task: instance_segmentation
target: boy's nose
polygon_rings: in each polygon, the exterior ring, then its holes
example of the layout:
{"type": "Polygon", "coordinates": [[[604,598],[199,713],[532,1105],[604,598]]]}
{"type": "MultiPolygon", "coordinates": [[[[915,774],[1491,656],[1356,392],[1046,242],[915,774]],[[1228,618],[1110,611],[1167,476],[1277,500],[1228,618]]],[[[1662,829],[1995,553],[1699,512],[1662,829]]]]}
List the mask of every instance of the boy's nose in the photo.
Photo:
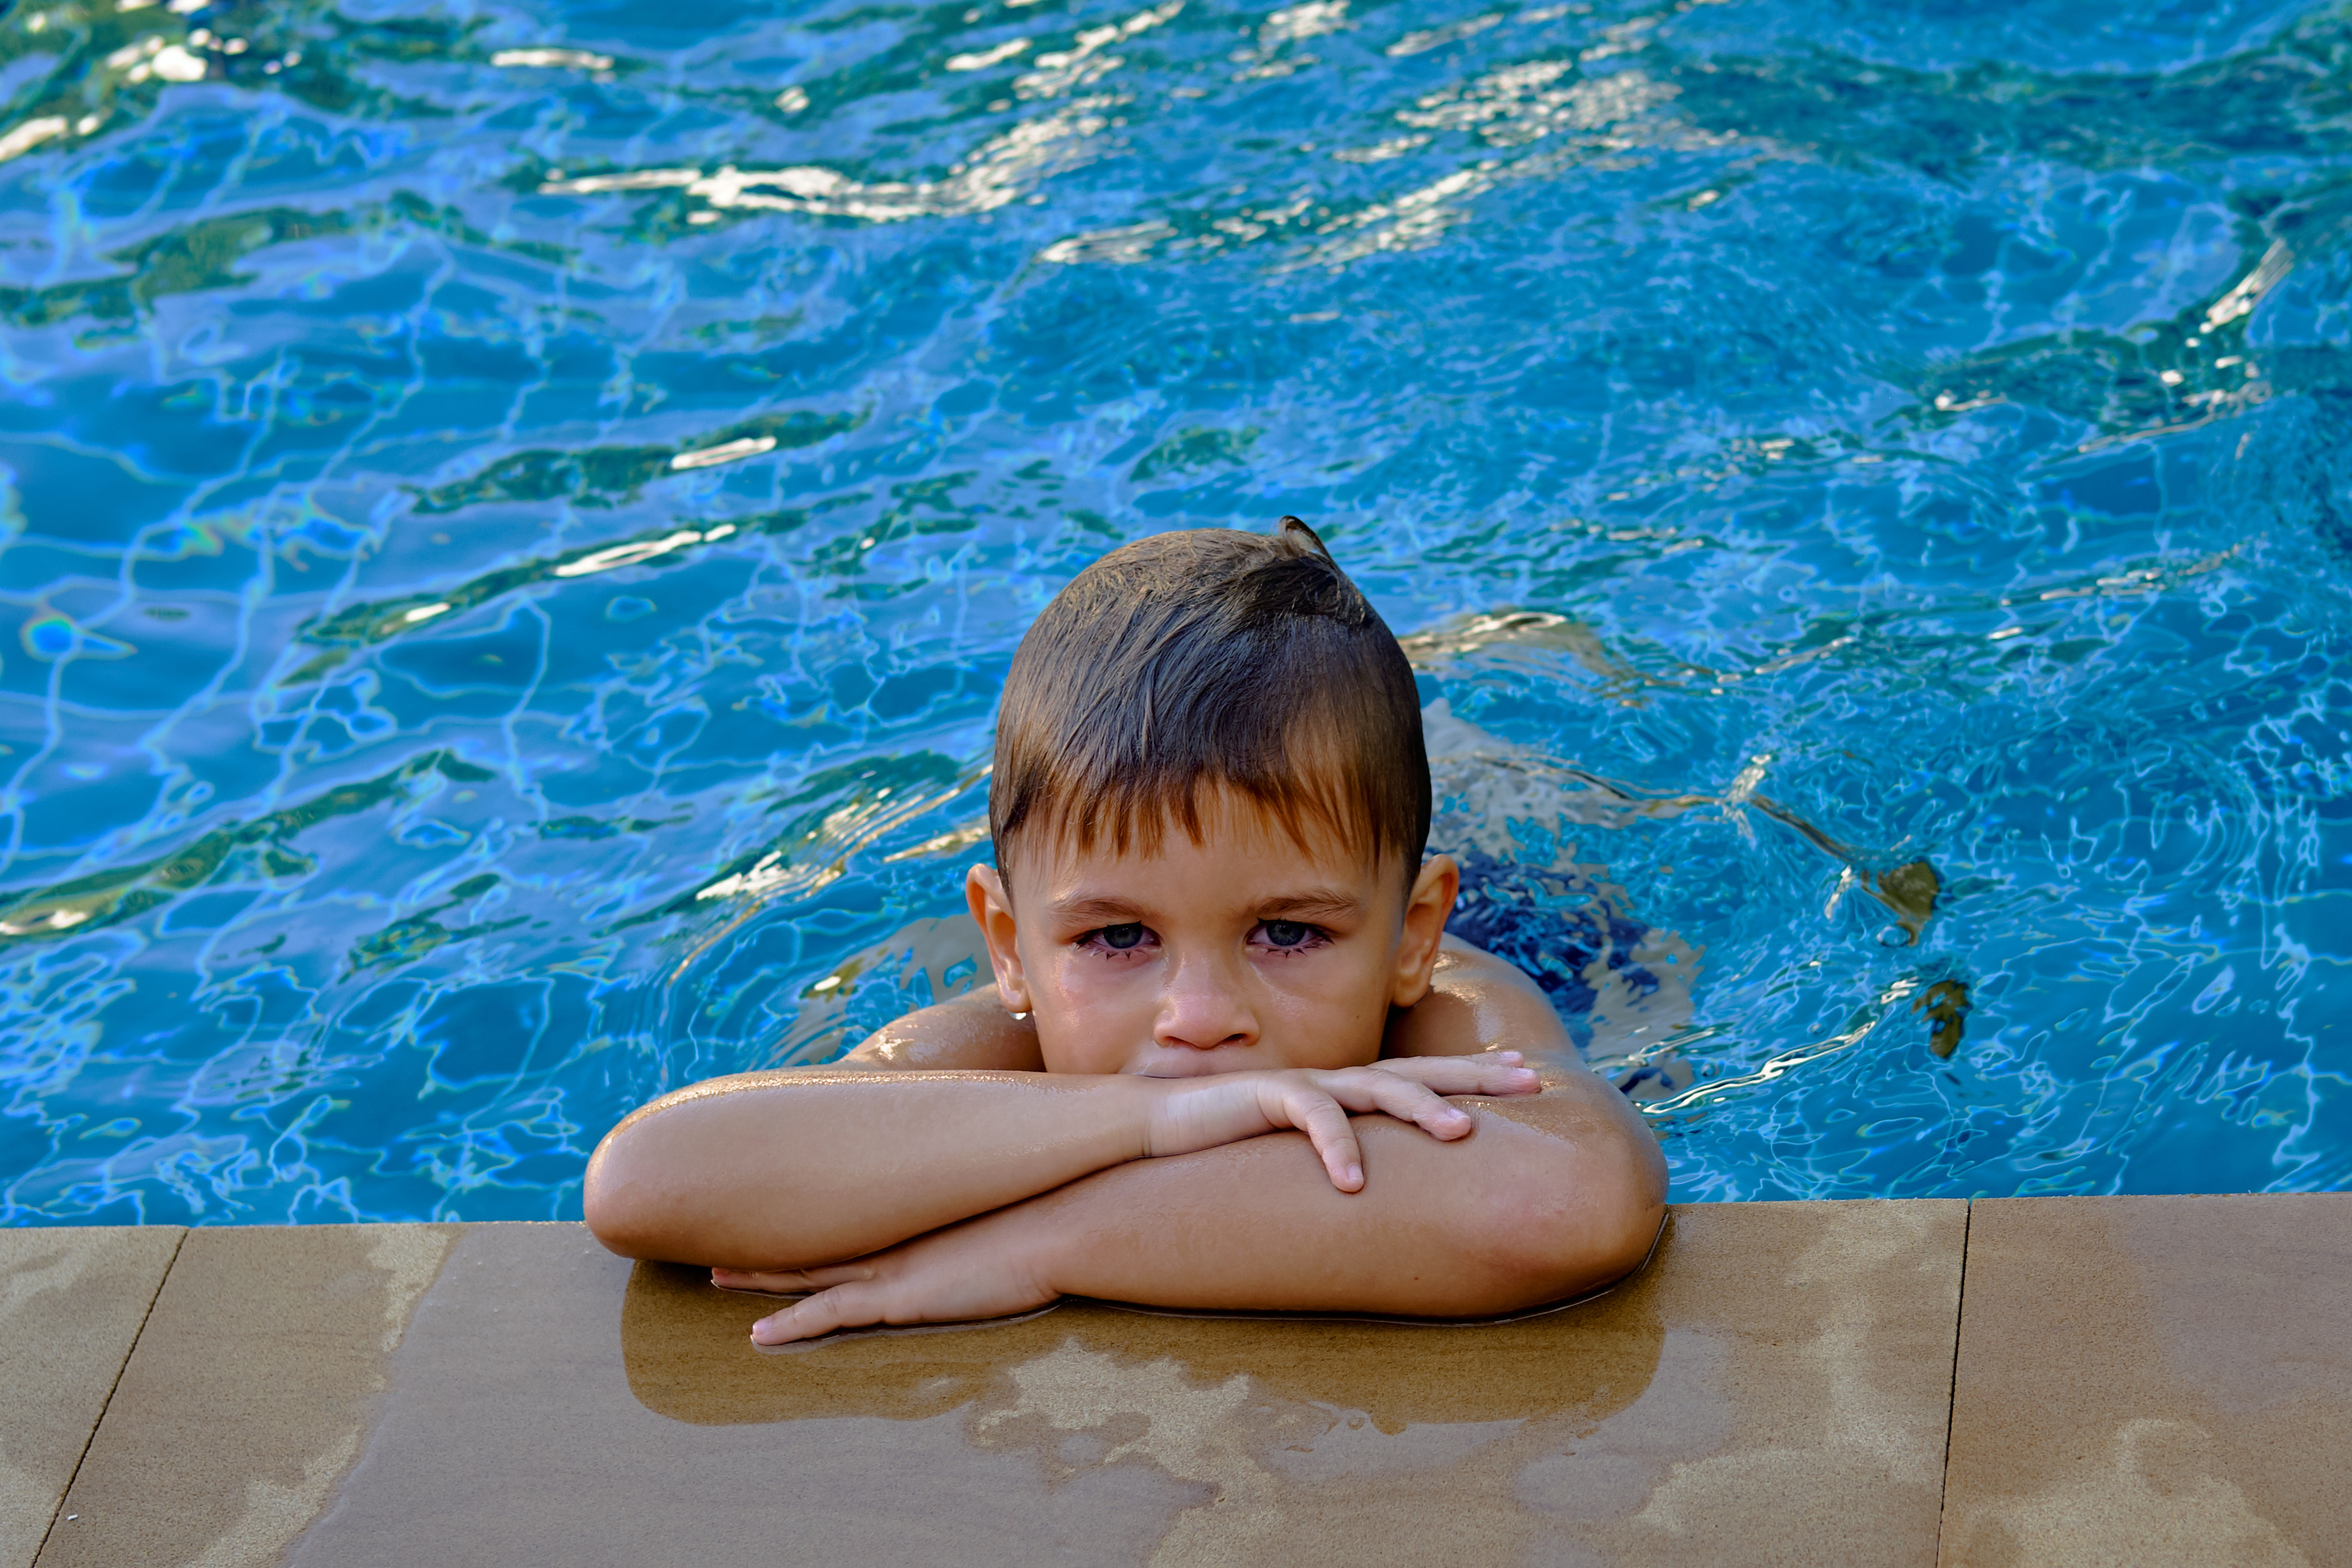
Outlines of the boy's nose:
{"type": "Polygon", "coordinates": [[[1255,1018],[1241,993],[1237,977],[1227,972],[1227,967],[1206,958],[1192,958],[1174,965],[1155,1020],[1155,1035],[1160,1045],[1208,1051],[1221,1046],[1255,1044],[1257,1038],[1255,1018]]]}

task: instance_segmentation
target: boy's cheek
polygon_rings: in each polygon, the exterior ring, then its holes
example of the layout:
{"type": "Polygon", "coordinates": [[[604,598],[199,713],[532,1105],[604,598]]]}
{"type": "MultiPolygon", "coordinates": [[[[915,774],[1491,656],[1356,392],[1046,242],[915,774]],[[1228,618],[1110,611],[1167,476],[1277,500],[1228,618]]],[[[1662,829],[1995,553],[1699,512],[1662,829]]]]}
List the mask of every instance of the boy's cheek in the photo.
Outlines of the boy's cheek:
{"type": "Polygon", "coordinates": [[[1385,1011],[1376,1012],[1339,1000],[1324,1006],[1271,1019],[1264,1036],[1271,1054],[1294,1066],[1327,1069],[1363,1065],[1378,1059],[1382,1045],[1386,1019],[1385,1011]]]}
{"type": "Polygon", "coordinates": [[[1261,968],[1268,992],[1281,998],[1285,1008],[1309,1010],[1320,1016],[1354,1019],[1370,1011],[1385,1015],[1389,977],[1373,954],[1364,948],[1338,946],[1299,957],[1267,961],[1261,968]]]}
{"type": "Polygon", "coordinates": [[[1387,988],[1383,975],[1360,953],[1336,946],[1315,954],[1263,965],[1263,990],[1258,1012],[1263,1039],[1275,1054],[1297,1066],[1335,1067],[1361,1064],[1378,1058],[1388,1018],[1387,988]]]}
{"type": "Polygon", "coordinates": [[[1132,1049],[1150,1042],[1152,1035],[1151,1009],[1136,1007],[1136,987],[1117,985],[1118,977],[1059,967],[1037,977],[1032,987],[1033,1019],[1050,1071],[1106,1074],[1121,1071],[1132,1049]]]}

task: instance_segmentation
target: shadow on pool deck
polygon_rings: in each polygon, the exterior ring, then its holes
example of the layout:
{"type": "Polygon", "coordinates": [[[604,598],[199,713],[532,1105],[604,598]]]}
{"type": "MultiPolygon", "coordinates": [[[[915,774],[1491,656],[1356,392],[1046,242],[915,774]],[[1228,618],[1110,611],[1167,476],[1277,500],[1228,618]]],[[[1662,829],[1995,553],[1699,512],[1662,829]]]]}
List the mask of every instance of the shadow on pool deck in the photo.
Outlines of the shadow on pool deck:
{"type": "Polygon", "coordinates": [[[2329,1563],[2352,1555],[2352,1498],[2334,1458],[2352,1449],[2352,1196],[1777,1204],[1679,1207],[1652,1268],[1608,1296],[1547,1316],[1498,1326],[1202,1320],[1075,1302],[1003,1325],[876,1334],[763,1354],[745,1336],[766,1302],[715,1291],[688,1271],[625,1263],[569,1225],[0,1232],[0,1353],[12,1393],[0,1424],[0,1566],[631,1563],[1428,1563],[1930,1564],[1949,1563],[2329,1563]]]}

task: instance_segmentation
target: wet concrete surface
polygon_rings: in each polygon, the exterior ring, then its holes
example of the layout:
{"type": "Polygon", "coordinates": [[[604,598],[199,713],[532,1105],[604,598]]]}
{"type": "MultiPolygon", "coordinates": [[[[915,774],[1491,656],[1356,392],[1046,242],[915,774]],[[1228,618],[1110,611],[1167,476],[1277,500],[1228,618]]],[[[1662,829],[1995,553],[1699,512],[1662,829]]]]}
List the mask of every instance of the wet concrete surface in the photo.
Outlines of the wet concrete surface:
{"type": "Polygon", "coordinates": [[[2116,1563],[2139,1568],[2220,1564],[2297,1568],[2352,1560],[2352,1195],[1990,1199],[1974,1204],[1948,1472],[1943,1560],[1957,1568],[2116,1563]]]}
{"type": "Polygon", "coordinates": [[[46,1568],[124,1568],[130,1564],[236,1568],[277,1563],[327,1504],[380,1417],[391,1354],[460,1228],[442,1225],[192,1229],[184,1240],[72,1486],[38,1561],[46,1568]]]}
{"type": "MultiPolygon", "coordinates": [[[[50,1565],[636,1564],[707,1559],[761,1563],[2323,1563],[2352,1560],[2352,1513],[2334,1458],[2352,1448],[2352,1197],[1774,1204],[1678,1207],[1649,1268],[1600,1299],[1507,1324],[1178,1317],[1080,1301],[1002,1324],[872,1333],[769,1352],[747,1341],[766,1299],[716,1291],[697,1272],[614,1259],[571,1224],[0,1233],[6,1312],[66,1300],[68,1273],[121,1319],[78,1384],[112,1386],[94,1437],[29,1492],[50,1565]]],[[[21,1469],[42,1430],[10,1404],[0,1456],[21,1469]]],[[[60,1330],[9,1316],[11,1352],[60,1330]]]]}
{"type": "Polygon", "coordinates": [[[184,1233],[177,1228],[0,1230],[0,1568],[28,1568],[43,1542],[184,1233]]]}

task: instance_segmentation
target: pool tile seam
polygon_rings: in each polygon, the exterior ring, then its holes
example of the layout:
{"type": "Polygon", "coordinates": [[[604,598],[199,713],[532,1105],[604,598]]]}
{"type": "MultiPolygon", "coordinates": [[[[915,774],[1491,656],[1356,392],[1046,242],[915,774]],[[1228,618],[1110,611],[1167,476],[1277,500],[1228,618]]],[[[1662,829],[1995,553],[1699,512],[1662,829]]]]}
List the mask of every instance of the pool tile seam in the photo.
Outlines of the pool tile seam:
{"type": "Polygon", "coordinates": [[[1951,1447],[1957,1401],[1960,1346],[1966,1314],[1966,1285],[1972,1229],[1974,1197],[1968,1199],[1963,1218],[1963,1233],[1959,1253],[1959,1276],[1956,1296],[1951,1375],[1948,1387],[1946,1446],[1939,1482],[1938,1521],[1934,1563],[1942,1563],[1942,1532],[1948,1515],[1951,1447]]]}
{"type": "Polygon", "coordinates": [[[64,1483],[41,1539],[30,1558],[36,1568],[46,1552],[56,1526],[64,1518],[64,1508],[100,1432],[104,1427],[116,1394],[167,1281],[193,1228],[180,1227],[165,1268],[159,1273],[138,1325],[127,1343],[103,1400],[64,1483]]]}

